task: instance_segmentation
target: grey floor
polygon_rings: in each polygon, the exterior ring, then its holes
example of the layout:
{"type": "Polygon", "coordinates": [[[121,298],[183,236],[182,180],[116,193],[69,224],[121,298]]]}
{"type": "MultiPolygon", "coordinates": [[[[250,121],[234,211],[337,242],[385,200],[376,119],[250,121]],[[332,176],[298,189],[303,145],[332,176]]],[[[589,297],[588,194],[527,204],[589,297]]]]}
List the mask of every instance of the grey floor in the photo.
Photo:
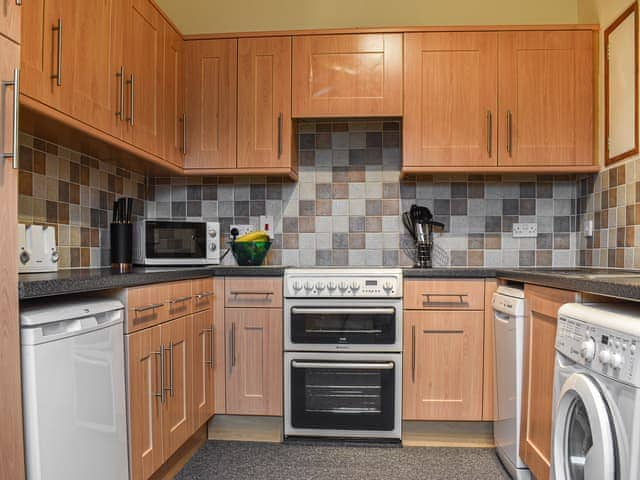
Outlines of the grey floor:
{"type": "Polygon", "coordinates": [[[197,453],[177,476],[175,480],[206,480],[210,479],[239,480],[244,479],[267,480],[339,480],[343,479],[364,480],[454,480],[509,479],[492,449],[458,448],[406,448],[338,446],[299,444],[282,444],[209,441],[197,453]]]}

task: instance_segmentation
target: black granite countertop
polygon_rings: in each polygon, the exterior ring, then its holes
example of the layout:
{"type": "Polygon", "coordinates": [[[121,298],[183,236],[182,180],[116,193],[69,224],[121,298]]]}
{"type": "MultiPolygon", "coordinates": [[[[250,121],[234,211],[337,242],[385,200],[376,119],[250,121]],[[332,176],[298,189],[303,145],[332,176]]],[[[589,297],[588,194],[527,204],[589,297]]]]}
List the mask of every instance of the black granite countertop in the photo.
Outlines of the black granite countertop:
{"type": "Polygon", "coordinates": [[[110,268],[90,269],[67,269],[52,273],[20,274],[19,279],[19,296],[21,300],[94,291],[123,288],[156,283],[219,276],[282,276],[284,272],[284,267],[276,266],[247,267],[233,266],[216,266],[213,267],[136,267],[131,273],[123,274],[115,273],[110,268]]]}
{"type": "Polygon", "coordinates": [[[437,267],[435,268],[403,268],[403,274],[404,278],[492,278],[496,276],[496,268],[466,267],[437,267]]]}

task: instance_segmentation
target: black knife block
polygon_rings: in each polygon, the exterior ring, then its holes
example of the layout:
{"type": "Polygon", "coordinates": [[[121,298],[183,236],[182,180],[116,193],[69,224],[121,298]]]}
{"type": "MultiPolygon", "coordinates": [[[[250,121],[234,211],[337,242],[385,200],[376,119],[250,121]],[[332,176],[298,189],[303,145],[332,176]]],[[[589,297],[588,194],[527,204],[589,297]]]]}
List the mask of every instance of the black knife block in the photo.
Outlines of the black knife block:
{"type": "Polygon", "coordinates": [[[111,253],[111,261],[112,269],[122,273],[126,273],[132,271],[132,229],[133,225],[130,223],[112,223],[110,227],[111,253]]]}

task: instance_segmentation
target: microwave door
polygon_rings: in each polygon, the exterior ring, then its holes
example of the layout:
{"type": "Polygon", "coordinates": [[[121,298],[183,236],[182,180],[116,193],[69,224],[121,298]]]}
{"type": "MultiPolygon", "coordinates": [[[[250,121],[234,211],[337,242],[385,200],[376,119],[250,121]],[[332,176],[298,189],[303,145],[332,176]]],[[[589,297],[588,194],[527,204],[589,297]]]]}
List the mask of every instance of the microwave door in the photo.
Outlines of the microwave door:
{"type": "Polygon", "coordinates": [[[146,256],[149,259],[183,259],[187,260],[196,259],[206,259],[206,223],[200,222],[172,222],[152,221],[145,224],[146,256]]]}

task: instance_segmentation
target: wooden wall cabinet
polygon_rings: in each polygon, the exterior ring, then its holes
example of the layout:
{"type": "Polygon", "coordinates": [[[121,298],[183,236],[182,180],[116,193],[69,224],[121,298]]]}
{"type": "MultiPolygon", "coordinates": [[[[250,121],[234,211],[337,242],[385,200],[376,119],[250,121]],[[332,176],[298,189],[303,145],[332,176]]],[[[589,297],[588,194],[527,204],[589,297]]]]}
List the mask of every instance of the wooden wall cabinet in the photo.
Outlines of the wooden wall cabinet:
{"type": "Polygon", "coordinates": [[[299,36],[293,38],[293,117],[378,116],[402,116],[403,80],[402,34],[390,33],[388,34],[362,34],[299,36]]]}
{"type": "Polygon", "coordinates": [[[238,41],[238,122],[237,169],[263,169],[267,171],[273,168],[290,169],[296,153],[292,151],[291,86],[291,37],[272,37],[268,38],[243,38],[238,41]]]}
{"type": "Polygon", "coordinates": [[[164,114],[164,159],[182,168],[184,164],[184,153],[186,149],[186,131],[187,127],[185,113],[185,77],[184,42],[180,34],[174,30],[172,26],[164,21],[164,73],[163,82],[164,114]]]}
{"type": "Polygon", "coordinates": [[[497,165],[498,148],[497,141],[497,119],[498,109],[497,94],[498,76],[497,53],[498,35],[494,32],[430,32],[405,34],[404,109],[403,128],[404,166],[433,167],[446,167],[454,165],[465,165],[479,167],[497,165]]]}
{"type": "Polygon", "coordinates": [[[14,0],[6,0],[3,4],[0,10],[0,34],[18,44],[21,42],[21,6],[14,0]]]}
{"type": "Polygon", "coordinates": [[[555,357],[555,341],[558,310],[565,303],[579,301],[578,293],[527,284],[525,288],[525,297],[527,304],[527,316],[525,322],[524,345],[524,361],[520,442],[520,455],[537,479],[549,478],[551,453],[553,389],[555,357]]]}
{"type": "Polygon", "coordinates": [[[187,150],[184,163],[185,169],[191,173],[228,169],[235,170],[236,166],[237,85],[237,39],[218,40],[188,41],[185,48],[186,66],[186,84],[187,150]]]}

